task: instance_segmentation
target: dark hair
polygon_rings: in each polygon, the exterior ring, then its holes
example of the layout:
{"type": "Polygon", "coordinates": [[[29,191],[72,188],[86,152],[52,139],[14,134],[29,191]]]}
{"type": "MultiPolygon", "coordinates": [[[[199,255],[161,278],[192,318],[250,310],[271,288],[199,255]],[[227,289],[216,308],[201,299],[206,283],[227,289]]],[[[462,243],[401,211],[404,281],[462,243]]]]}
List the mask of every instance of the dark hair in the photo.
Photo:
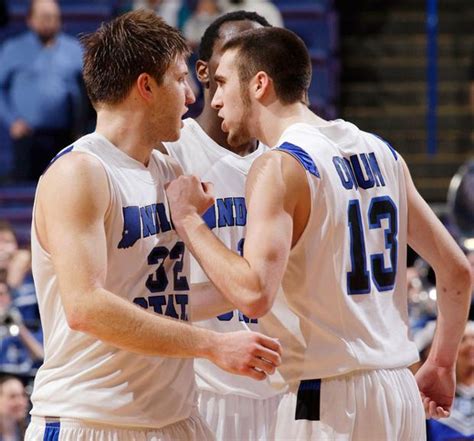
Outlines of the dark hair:
{"type": "Polygon", "coordinates": [[[168,25],[153,12],[142,9],[127,13],[103,25],[94,33],[81,37],[81,42],[85,48],[83,73],[85,85],[90,99],[94,103],[102,102],[112,104],[118,103],[126,97],[139,75],[143,73],[149,73],[160,85],[167,69],[178,55],[189,55],[189,48],[179,31],[168,25]]]}
{"type": "Polygon", "coordinates": [[[2,389],[4,384],[9,381],[12,380],[16,380],[23,384],[24,387],[24,381],[19,377],[13,374],[5,373],[0,373],[0,389],[2,389]]]}
{"type": "Polygon", "coordinates": [[[199,59],[207,62],[211,58],[215,42],[219,37],[219,32],[222,25],[228,22],[242,21],[246,21],[246,20],[258,23],[264,27],[272,27],[266,19],[255,12],[250,12],[241,10],[228,13],[221,16],[211,23],[204,33],[199,46],[199,59]]]}
{"type": "Polygon", "coordinates": [[[237,49],[237,67],[241,84],[245,84],[260,71],[265,71],[273,81],[277,96],[284,104],[290,104],[300,101],[304,103],[311,80],[311,60],[307,49],[302,40],[294,33],[286,29],[274,27],[267,27],[245,31],[230,40],[224,45],[223,50],[237,49]]]}

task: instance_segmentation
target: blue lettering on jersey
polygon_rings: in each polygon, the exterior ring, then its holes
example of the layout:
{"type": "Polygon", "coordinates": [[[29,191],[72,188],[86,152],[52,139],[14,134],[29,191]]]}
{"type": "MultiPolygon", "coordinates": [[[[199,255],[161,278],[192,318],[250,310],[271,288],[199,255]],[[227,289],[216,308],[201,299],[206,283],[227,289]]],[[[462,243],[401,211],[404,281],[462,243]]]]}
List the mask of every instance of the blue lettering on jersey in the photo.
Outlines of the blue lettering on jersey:
{"type": "Polygon", "coordinates": [[[247,212],[245,198],[241,197],[229,197],[227,198],[218,198],[213,206],[212,206],[204,213],[203,218],[206,223],[211,230],[217,226],[220,228],[236,226],[246,226],[247,212]]]}
{"type": "Polygon", "coordinates": [[[226,198],[224,199],[217,199],[216,201],[218,216],[218,224],[219,228],[227,226],[235,226],[235,219],[233,211],[233,207],[232,198],[226,198]]]}
{"type": "Polygon", "coordinates": [[[369,189],[375,187],[385,186],[385,181],[374,152],[368,154],[364,153],[350,156],[349,159],[337,156],[333,157],[333,163],[341,181],[342,186],[349,190],[353,188],[358,189],[359,187],[363,189],[369,189]]]}
{"type": "Polygon", "coordinates": [[[157,204],[151,204],[143,207],[135,206],[123,207],[123,212],[124,224],[122,238],[118,245],[119,249],[129,248],[135,244],[139,239],[148,237],[163,232],[169,231],[173,228],[171,222],[168,218],[165,207],[161,202],[157,204]]]}
{"type": "MultiPolygon", "coordinates": [[[[252,319],[246,316],[241,312],[237,311],[238,315],[238,319],[242,322],[255,324],[258,323],[258,319],[252,319]]],[[[216,318],[220,321],[229,321],[233,319],[234,315],[234,311],[232,311],[220,315],[216,318]]]]}
{"type": "Polygon", "coordinates": [[[159,295],[144,297],[138,297],[133,300],[134,303],[145,309],[151,308],[155,313],[184,321],[188,321],[188,315],[187,311],[188,301],[188,295],[180,294],[173,294],[169,295],[159,295]]]}

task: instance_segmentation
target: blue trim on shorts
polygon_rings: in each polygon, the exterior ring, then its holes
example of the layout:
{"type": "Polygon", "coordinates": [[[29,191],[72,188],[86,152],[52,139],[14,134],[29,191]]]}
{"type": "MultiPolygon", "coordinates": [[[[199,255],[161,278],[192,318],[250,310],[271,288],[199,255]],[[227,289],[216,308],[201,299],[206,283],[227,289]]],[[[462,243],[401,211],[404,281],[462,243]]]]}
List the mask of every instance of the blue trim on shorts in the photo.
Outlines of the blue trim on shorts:
{"type": "Polygon", "coordinates": [[[300,163],[305,169],[318,178],[320,178],[320,174],[318,169],[315,163],[309,154],[305,150],[300,147],[288,142],[285,142],[275,149],[276,150],[285,152],[291,155],[300,162],[300,163]]]}
{"type": "Polygon", "coordinates": [[[321,379],[311,379],[309,380],[302,380],[298,389],[295,413],[295,420],[320,421],[320,407],[321,379]]]}
{"type": "Polygon", "coordinates": [[[46,423],[43,441],[59,441],[60,429],[60,423],[59,421],[57,422],[50,422],[46,423]]]}

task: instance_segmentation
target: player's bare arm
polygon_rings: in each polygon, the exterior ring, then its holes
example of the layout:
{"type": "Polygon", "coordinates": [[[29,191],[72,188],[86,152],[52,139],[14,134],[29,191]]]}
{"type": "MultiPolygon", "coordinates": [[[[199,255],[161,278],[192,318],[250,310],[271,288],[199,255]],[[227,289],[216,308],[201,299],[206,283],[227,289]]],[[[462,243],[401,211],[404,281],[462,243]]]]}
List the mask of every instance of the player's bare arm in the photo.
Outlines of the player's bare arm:
{"type": "Polygon", "coordinates": [[[189,298],[189,303],[191,310],[190,315],[190,319],[192,322],[205,320],[214,318],[220,315],[233,310],[234,308],[233,304],[217,290],[213,284],[209,282],[191,284],[191,291],[192,293],[189,298]]]}
{"type": "Polygon", "coordinates": [[[428,359],[418,372],[416,376],[427,416],[438,418],[448,416],[455,392],[455,365],[458,349],[465,327],[470,300],[471,279],[469,263],[453,239],[419,194],[414,185],[405,163],[404,168],[407,185],[408,209],[408,244],[433,267],[436,275],[436,284],[438,307],[437,329],[428,359]]]}
{"type": "Polygon", "coordinates": [[[58,279],[62,302],[69,326],[74,330],[86,333],[114,346],[137,353],[181,358],[198,357],[207,358],[226,370],[259,379],[263,378],[279,364],[279,345],[273,339],[252,332],[244,336],[233,334],[222,335],[148,312],[129,303],[103,288],[107,274],[107,251],[104,224],[110,198],[106,173],[99,161],[90,155],[79,153],[71,153],[53,164],[41,181],[36,208],[36,226],[41,244],[51,256],[58,279]]]}
{"type": "Polygon", "coordinates": [[[256,160],[251,168],[247,182],[248,219],[246,240],[244,246],[244,258],[226,248],[212,233],[199,215],[199,207],[208,196],[196,178],[182,177],[172,182],[167,189],[173,220],[178,233],[186,243],[218,290],[224,295],[240,310],[249,317],[261,317],[271,308],[285,269],[292,244],[304,228],[307,217],[301,200],[309,200],[309,190],[302,167],[289,154],[277,152],[269,152],[256,160]],[[295,193],[301,197],[295,198],[295,193]]]}

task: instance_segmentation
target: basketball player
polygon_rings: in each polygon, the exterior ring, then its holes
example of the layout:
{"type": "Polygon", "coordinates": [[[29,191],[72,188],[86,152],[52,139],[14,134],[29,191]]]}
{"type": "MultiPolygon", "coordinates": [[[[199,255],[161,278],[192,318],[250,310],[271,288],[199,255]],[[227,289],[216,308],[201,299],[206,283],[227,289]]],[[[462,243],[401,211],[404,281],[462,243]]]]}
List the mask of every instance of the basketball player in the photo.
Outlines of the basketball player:
{"type": "MultiPolygon", "coordinates": [[[[174,141],[179,138],[182,116],[194,99],[186,80],[186,43],[177,31],[167,25],[152,12],[136,11],[119,17],[85,38],[84,79],[90,97],[97,111],[97,130],[63,150],[40,179],[35,202],[32,235],[33,268],[45,336],[45,363],[38,371],[32,396],[32,421],[25,436],[27,440],[134,440],[215,439],[196,410],[192,357],[205,357],[226,370],[262,379],[272,372],[279,359],[279,345],[273,340],[256,333],[220,334],[188,325],[189,257],[171,223],[164,191],[164,184],[176,176],[177,165],[152,148],[160,141],[174,141]]],[[[202,212],[214,202],[210,199],[200,207],[202,212]]]]}
{"type": "MultiPolygon", "coordinates": [[[[241,253],[244,240],[246,217],[245,192],[245,180],[251,163],[268,148],[251,138],[243,127],[236,145],[232,146],[227,143],[227,136],[221,129],[222,121],[211,106],[211,101],[216,89],[216,84],[213,78],[221,54],[220,50],[224,43],[237,34],[246,30],[270,25],[265,19],[255,13],[240,11],[223,15],[211,24],[204,34],[200,45],[196,71],[204,90],[204,111],[195,119],[186,119],[178,141],[164,144],[167,150],[181,165],[185,173],[198,176],[201,181],[211,181],[214,185],[216,202],[204,215],[207,224],[229,249],[241,253]]],[[[279,399],[282,394],[267,383],[229,374],[206,360],[196,360],[194,365],[199,393],[199,409],[219,440],[271,440],[279,399]]],[[[257,319],[250,319],[236,309],[206,321],[199,322],[200,326],[219,332],[226,332],[250,329],[258,330],[257,319]]],[[[193,258],[191,264],[191,286],[210,282],[193,258]]],[[[191,304],[196,297],[191,287],[191,304]]]]}
{"type": "Polygon", "coordinates": [[[238,139],[243,125],[250,135],[275,148],[261,156],[252,164],[246,184],[248,213],[244,258],[229,251],[205,225],[197,209],[210,195],[195,177],[180,177],[168,186],[168,197],[176,229],[218,289],[248,317],[260,317],[261,330],[279,338],[284,349],[282,364],[273,380],[276,386],[288,385],[289,389],[280,402],[277,418],[276,439],[421,440],[425,438],[424,410],[429,417],[442,417],[448,415],[454,393],[454,367],[457,349],[465,326],[470,295],[470,271],[464,255],[415,189],[406,165],[400,155],[381,139],[342,120],[327,122],[311,112],[304,103],[310,79],[311,67],[309,55],[302,41],[290,31],[276,28],[263,28],[242,33],[226,43],[215,77],[218,86],[211,105],[218,110],[231,145],[238,139]],[[407,242],[435,268],[437,279],[439,318],[433,350],[417,376],[418,385],[407,367],[418,359],[415,344],[408,337],[406,282],[406,250],[407,242]]]}

